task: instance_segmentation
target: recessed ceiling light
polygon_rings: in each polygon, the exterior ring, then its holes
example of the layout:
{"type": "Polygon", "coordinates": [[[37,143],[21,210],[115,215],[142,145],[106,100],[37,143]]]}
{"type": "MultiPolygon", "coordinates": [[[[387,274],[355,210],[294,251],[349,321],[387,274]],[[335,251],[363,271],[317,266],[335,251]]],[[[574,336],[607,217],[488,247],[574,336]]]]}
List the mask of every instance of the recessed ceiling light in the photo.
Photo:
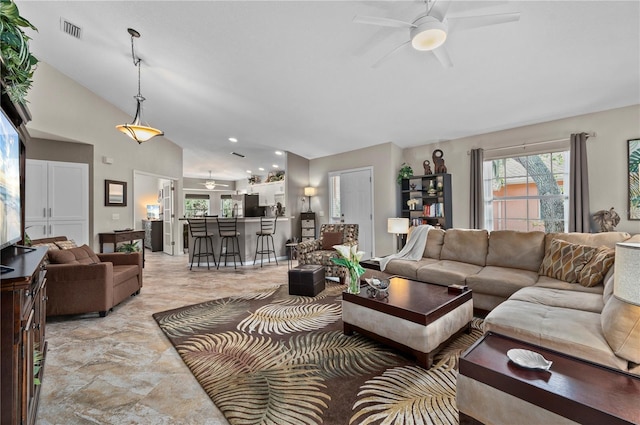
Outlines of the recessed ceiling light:
{"type": "Polygon", "coordinates": [[[283,155],[283,152],[281,151],[275,151],[275,154],[278,155],[283,155]]]}
{"type": "Polygon", "coordinates": [[[230,137],[228,140],[233,143],[239,142],[238,141],[238,139],[233,137],[230,137]]]}
{"type": "Polygon", "coordinates": [[[264,168],[262,167],[257,168],[260,170],[258,171],[264,171],[264,168]]]}
{"type": "Polygon", "coordinates": [[[247,173],[251,174],[253,172],[250,170],[246,170],[246,174],[247,173]]]}
{"type": "Polygon", "coordinates": [[[273,164],[272,167],[274,168],[278,168],[280,167],[276,164],[273,164]]]}

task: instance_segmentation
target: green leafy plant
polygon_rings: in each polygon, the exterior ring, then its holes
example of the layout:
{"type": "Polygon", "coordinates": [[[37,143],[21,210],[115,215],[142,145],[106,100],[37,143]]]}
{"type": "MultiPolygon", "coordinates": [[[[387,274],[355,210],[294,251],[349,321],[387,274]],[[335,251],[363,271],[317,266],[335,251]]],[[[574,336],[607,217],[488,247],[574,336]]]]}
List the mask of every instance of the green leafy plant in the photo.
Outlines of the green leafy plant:
{"type": "Polygon", "coordinates": [[[4,85],[3,89],[14,103],[25,103],[25,97],[32,84],[32,79],[38,60],[30,53],[28,43],[31,39],[21,28],[29,28],[38,31],[28,20],[20,16],[17,6],[12,0],[0,0],[0,55],[2,67],[1,72],[1,78],[4,85]]]}
{"type": "Polygon", "coordinates": [[[42,362],[44,357],[42,352],[38,348],[37,343],[33,351],[33,377],[34,375],[33,381],[34,385],[41,385],[40,377],[38,376],[42,366],[42,362]]]}
{"type": "Polygon", "coordinates": [[[138,246],[138,242],[136,241],[137,242],[122,243],[117,249],[118,252],[127,252],[125,253],[137,252],[140,250],[138,246]]]}
{"type": "Polygon", "coordinates": [[[413,171],[411,166],[405,163],[403,163],[400,169],[398,174],[397,179],[398,184],[401,184],[403,179],[413,176],[413,171]]]}

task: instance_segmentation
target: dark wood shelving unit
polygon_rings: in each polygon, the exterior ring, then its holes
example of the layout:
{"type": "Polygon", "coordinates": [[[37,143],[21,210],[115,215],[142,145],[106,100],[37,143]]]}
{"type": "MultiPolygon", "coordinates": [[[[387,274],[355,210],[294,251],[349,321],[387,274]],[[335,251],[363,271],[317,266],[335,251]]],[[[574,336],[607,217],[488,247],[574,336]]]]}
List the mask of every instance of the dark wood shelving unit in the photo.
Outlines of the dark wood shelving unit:
{"type": "Polygon", "coordinates": [[[410,218],[410,225],[413,226],[423,224],[427,224],[445,229],[452,228],[452,199],[451,174],[432,174],[426,175],[413,176],[402,180],[401,185],[401,204],[402,217],[410,218]],[[407,202],[412,199],[416,200],[415,209],[411,209],[407,202]]]}

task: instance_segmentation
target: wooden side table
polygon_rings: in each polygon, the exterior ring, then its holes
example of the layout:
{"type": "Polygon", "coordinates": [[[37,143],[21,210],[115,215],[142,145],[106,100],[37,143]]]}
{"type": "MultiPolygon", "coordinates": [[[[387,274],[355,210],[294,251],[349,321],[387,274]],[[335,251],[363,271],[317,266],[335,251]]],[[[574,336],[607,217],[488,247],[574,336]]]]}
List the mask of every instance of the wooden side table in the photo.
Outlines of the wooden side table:
{"type": "Polygon", "coordinates": [[[479,424],[484,423],[503,424],[522,423],[587,424],[640,424],[640,377],[572,357],[568,355],[529,344],[512,338],[489,332],[460,357],[457,384],[457,405],[460,417],[460,424],[479,424]],[[505,354],[512,348],[524,349],[536,352],[553,363],[549,371],[525,369],[512,363],[505,354]]]}
{"type": "Polygon", "coordinates": [[[103,247],[105,243],[109,243],[114,245],[114,252],[116,251],[116,247],[117,243],[122,242],[128,242],[132,243],[136,240],[140,240],[141,244],[143,259],[143,266],[144,268],[145,256],[145,247],[144,243],[145,235],[145,230],[129,230],[127,231],[116,231],[109,233],[99,233],[99,237],[100,253],[103,253],[103,247]]]}

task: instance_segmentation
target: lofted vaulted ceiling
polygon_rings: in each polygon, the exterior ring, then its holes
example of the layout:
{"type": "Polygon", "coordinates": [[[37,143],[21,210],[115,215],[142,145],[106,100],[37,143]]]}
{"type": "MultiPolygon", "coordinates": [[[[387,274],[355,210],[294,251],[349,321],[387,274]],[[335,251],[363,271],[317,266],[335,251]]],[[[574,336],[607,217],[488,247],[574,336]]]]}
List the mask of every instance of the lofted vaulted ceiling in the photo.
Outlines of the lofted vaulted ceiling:
{"type": "Polygon", "coordinates": [[[450,33],[446,43],[454,67],[445,70],[432,54],[403,48],[375,70],[371,65],[409,37],[407,31],[352,23],[354,15],[369,15],[411,21],[426,7],[419,1],[34,1],[17,0],[21,13],[39,29],[30,45],[36,56],[129,114],[135,112],[136,72],[131,61],[129,26],[143,34],[136,42],[137,53],[142,59],[142,93],[146,98],[144,116],[147,122],[165,131],[166,137],[184,148],[184,176],[207,178],[211,169],[216,180],[244,179],[247,168],[260,175],[260,165],[269,172],[273,164],[284,166],[284,160],[273,151],[287,151],[311,159],[387,142],[408,147],[640,103],[640,3],[636,1],[453,1],[449,17],[520,11],[520,21],[450,33]],[[81,39],[75,39],[61,30],[61,19],[81,27],[81,39]],[[244,154],[246,158],[230,155],[232,151],[244,154]]]}

